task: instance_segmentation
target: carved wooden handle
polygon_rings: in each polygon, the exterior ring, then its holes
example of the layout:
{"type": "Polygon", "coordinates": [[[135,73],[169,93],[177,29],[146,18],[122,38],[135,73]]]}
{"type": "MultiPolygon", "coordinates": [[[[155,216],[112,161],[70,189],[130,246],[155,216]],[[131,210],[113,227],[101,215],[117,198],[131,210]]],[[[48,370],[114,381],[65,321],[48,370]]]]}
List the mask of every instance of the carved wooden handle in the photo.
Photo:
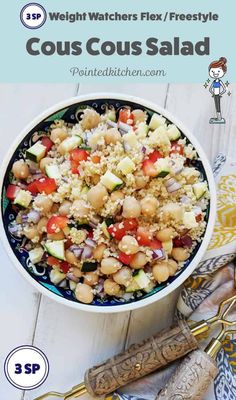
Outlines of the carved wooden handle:
{"type": "Polygon", "coordinates": [[[140,344],[134,344],[129,349],[122,353],[117,355],[101,364],[86,371],[85,376],[85,384],[88,391],[93,397],[105,395],[112,392],[118,388],[123,386],[152,372],[183,356],[189,352],[197,348],[198,344],[196,339],[192,334],[188,325],[185,321],[180,321],[178,324],[144,341],[140,344]]]}
{"type": "Polygon", "coordinates": [[[161,390],[161,391],[156,398],[156,400],[201,400],[212,381],[218,373],[218,369],[214,360],[202,350],[199,349],[186,356],[184,360],[176,370],[170,379],[165,388],[161,390]]]}

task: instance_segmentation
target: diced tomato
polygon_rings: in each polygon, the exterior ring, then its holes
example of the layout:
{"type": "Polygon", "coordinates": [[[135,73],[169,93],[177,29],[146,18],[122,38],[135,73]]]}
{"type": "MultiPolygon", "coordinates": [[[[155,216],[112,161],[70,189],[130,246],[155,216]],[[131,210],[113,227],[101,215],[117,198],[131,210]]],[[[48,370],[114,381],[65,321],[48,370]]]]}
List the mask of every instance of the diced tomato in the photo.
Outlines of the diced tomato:
{"type": "Polygon", "coordinates": [[[68,222],[68,218],[63,216],[54,216],[50,217],[47,223],[47,225],[46,230],[47,228],[47,233],[51,234],[55,233],[59,230],[61,230],[65,228],[67,226],[68,222]]]}
{"type": "Polygon", "coordinates": [[[144,175],[152,177],[156,177],[157,175],[157,171],[153,162],[148,159],[147,159],[143,161],[142,168],[144,175]]]}
{"type": "Polygon", "coordinates": [[[70,151],[70,160],[73,161],[74,161],[79,164],[82,161],[86,161],[89,155],[89,154],[86,150],[77,148],[75,149],[70,151]]]}
{"type": "Polygon", "coordinates": [[[47,259],[47,264],[51,266],[58,266],[60,265],[60,261],[54,257],[53,256],[49,256],[47,259]]]}
{"type": "Polygon", "coordinates": [[[122,108],[119,112],[119,121],[130,125],[133,125],[134,121],[134,118],[130,110],[131,109],[126,108],[122,108]]]}
{"type": "Polygon", "coordinates": [[[50,151],[51,147],[52,149],[53,143],[48,137],[44,136],[43,138],[42,136],[41,142],[43,146],[44,144],[45,148],[46,146],[47,152],[50,151]]]}
{"type": "Polygon", "coordinates": [[[132,260],[134,257],[134,255],[128,255],[122,252],[120,252],[118,257],[119,261],[121,261],[123,264],[128,265],[129,265],[132,260]]]}
{"type": "Polygon", "coordinates": [[[203,215],[202,214],[198,214],[197,216],[196,214],[195,220],[196,218],[196,222],[198,222],[202,221],[203,217],[203,215]]]}
{"type": "Polygon", "coordinates": [[[10,184],[9,184],[6,191],[6,196],[9,200],[13,201],[15,198],[20,189],[20,187],[16,185],[10,184]]]}
{"type": "Polygon", "coordinates": [[[117,240],[121,240],[126,234],[126,229],[124,227],[123,223],[118,222],[120,223],[111,224],[107,229],[111,236],[117,240]]]}
{"type": "Polygon", "coordinates": [[[68,262],[64,261],[63,260],[60,264],[60,269],[66,274],[69,270],[71,266],[68,262]]]}
{"type": "Polygon", "coordinates": [[[92,155],[91,157],[91,161],[96,164],[98,164],[100,161],[100,157],[97,155],[92,155]]]}
{"type": "Polygon", "coordinates": [[[53,178],[49,178],[43,177],[36,181],[37,182],[37,186],[38,192],[42,193],[43,192],[46,194],[50,194],[55,191],[57,187],[56,182],[53,178]]]}
{"type": "Polygon", "coordinates": [[[171,144],[171,148],[170,155],[175,154],[184,155],[184,146],[181,144],[176,143],[178,142],[172,142],[171,144]]]}
{"type": "Polygon", "coordinates": [[[152,241],[152,236],[148,230],[146,228],[142,227],[138,227],[137,231],[136,238],[139,244],[139,245],[144,246],[150,246],[150,245],[152,241]]]}
{"type": "Polygon", "coordinates": [[[124,229],[127,231],[131,231],[137,229],[138,225],[138,220],[135,218],[128,218],[130,219],[125,219],[123,222],[124,225],[124,229]]]}
{"type": "Polygon", "coordinates": [[[154,150],[153,152],[148,155],[148,159],[153,163],[155,163],[158,159],[163,158],[163,156],[158,150],[154,150]]]}
{"type": "Polygon", "coordinates": [[[162,247],[162,242],[156,239],[152,239],[154,240],[151,240],[150,245],[149,245],[152,250],[154,250],[161,249],[162,247]]]}
{"type": "Polygon", "coordinates": [[[71,163],[71,171],[73,174],[77,174],[79,175],[78,167],[79,165],[77,162],[72,160],[71,163]]]}
{"type": "Polygon", "coordinates": [[[36,180],[28,184],[27,189],[29,191],[33,194],[35,195],[39,193],[38,186],[38,181],[36,180]]]}

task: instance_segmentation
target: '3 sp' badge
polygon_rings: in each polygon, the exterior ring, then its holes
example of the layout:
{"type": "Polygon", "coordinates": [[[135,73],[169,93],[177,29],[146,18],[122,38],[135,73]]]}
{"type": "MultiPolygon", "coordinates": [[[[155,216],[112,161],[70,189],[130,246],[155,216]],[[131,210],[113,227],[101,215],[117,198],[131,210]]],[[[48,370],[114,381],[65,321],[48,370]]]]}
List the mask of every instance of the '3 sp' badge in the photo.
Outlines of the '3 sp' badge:
{"type": "Polygon", "coordinates": [[[29,3],[22,8],[20,13],[20,17],[22,24],[26,27],[30,29],[37,29],[43,26],[46,21],[47,17],[47,15],[46,11],[43,6],[37,3],[29,3]]]}

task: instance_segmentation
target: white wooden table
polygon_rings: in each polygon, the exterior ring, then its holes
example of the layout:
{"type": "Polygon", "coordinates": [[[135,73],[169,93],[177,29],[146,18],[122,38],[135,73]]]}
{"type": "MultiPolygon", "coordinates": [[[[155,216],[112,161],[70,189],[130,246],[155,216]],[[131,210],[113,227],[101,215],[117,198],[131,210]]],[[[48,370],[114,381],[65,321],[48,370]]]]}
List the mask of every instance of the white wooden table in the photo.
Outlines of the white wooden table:
{"type": "MultiPolygon", "coordinates": [[[[124,349],[132,343],[145,338],[171,323],[178,293],[174,293],[159,302],[140,310],[118,314],[106,315],[81,312],[60,305],[41,295],[22,278],[11,263],[1,245],[0,249],[1,271],[2,283],[0,289],[1,326],[0,331],[0,399],[5,400],[31,400],[48,390],[54,389],[64,391],[83,380],[83,373],[85,369],[124,349]],[[6,356],[13,348],[24,344],[33,344],[43,350],[49,358],[50,364],[50,374],[43,386],[35,391],[21,392],[10,385],[4,375],[2,366],[6,356]]],[[[123,92],[129,94],[133,94],[151,100],[171,112],[185,124],[198,138],[211,162],[219,151],[233,155],[236,148],[236,86],[231,86],[232,96],[224,96],[222,103],[223,114],[227,121],[225,126],[208,125],[209,118],[214,115],[213,101],[208,92],[202,85],[161,85],[155,84],[119,85],[78,85],[66,84],[50,85],[30,84],[8,85],[0,85],[0,126],[1,138],[0,157],[2,158],[16,136],[24,126],[42,111],[61,100],[80,94],[103,91],[123,92]]]]}

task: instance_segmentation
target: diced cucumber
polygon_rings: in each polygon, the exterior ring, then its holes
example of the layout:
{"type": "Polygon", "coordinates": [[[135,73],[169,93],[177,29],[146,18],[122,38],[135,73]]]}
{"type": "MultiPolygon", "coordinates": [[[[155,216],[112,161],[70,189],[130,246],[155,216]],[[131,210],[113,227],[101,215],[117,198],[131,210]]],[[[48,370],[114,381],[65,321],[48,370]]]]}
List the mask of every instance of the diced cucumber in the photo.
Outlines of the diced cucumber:
{"type": "Polygon", "coordinates": [[[164,178],[166,176],[170,173],[170,168],[168,159],[162,158],[159,158],[155,164],[156,170],[157,168],[157,177],[164,178]]]}
{"type": "Polygon", "coordinates": [[[171,240],[167,241],[162,242],[162,246],[165,252],[169,255],[171,254],[173,247],[173,241],[171,240]]]}
{"type": "Polygon", "coordinates": [[[194,212],[192,211],[188,212],[185,212],[183,216],[183,222],[184,226],[188,229],[196,228],[198,225],[198,223],[196,221],[196,217],[194,212]]]}
{"type": "Polygon", "coordinates": [[[105,114],[105,116],[106,120],[110,120],[114,122],[116,122],[116,113],[114,109],[109,110],[109,108],[105,114]]]}
{"type": "Polygon", "coordinates": [[[72,136],[67,138],[59,145],[61,154],[65,154],[81,145],[82,141],[81,137],[76,135],[72,136]]]}
{"type": "Polygon", "coordinates": [[[180,138],[181,134],[179,130],[174,124],[169,124],[171,125],[168,125],[167,129],[167,133],[170,140],[173,141],[178,140],[180,138]]]}
{"type": "Polygon", "coordinates": [[[61,178],[61,174],[58,166],[56,165],[46,165],[45,170],[46,173],[49,178],[59,179],[61,178]]]}
{"type": "Polygon", "coordinates": [[[69,280],[69,284],[70,290],[74,291],[76,289],[77,283],[71,280],[69,280]]]}
{"type": "Polygon", "coordinates": [[[193,190],[197,200],[198,200],[205,194],[207,189],[207,185],[206,182],[199,182],[193,185],[193,190]]]}
{"type": "Polygon", "coordinates": [[[139,289],[143,289],[147,287],[150,284],[150,280],[145,272],[141,269],[134,275],[134,277],[133,278],[139,287],[139,289]]]}
{"type": "Polygon", "coordinates": [[[138,125],[137,130],[136,129],[135,133],[139,138],[145,138],[147,135],[149,130],[149,126],[144,122],[140,122],[138,125]]]}
{"type": "Polygon", "coordinates": [[[62,240],[59,240],[55,241],[47,241],[45,244],[45,248],[48,253],[54,257],[59,259],[61,260],[65,260],[65,256],[64,241],[62,240]]]}
{"type": "Polygon", "coordinates": [[[146,293],[150,293],[154,288],[155,287],[155,283],[152,281],[150,281],[149,285],[143,289],[146,293]]]}
{"type": "Polygon", "coordinates": [[[83,262],[81,269],[82,272],[91,272],[96,270],[98,265],[98,263],[96,262],[83,262]]]}
{"type": "Polygon", "coordinates": [[[89,191],[89,187],[86,185],[84,186],[83,186],[81,190],[81,194],[85,194],[89,191]]]}
{"type": "Polygon", "coordinates": [[[47,149],[41,142],[38,142],[36,143],[26,151],[26,157],[31,160],[35,162],[39,162],[41,159],[45,157],[47,149]]]}
{"type": "Polygon", "coordinates": [[[136,134],[136,133],[131,130],[127,133],[123,135],[123,139],[125,148],[133,148],[137,146],[138,142],[138,138],[136,134]]]}
{"type": "Polygon", "coordinates": [[[156,113],[154,113],[151,118],[150,122],[149,123],[149,128],[152,130],[154,130],[160,126],[165,124],[166,119],[160,115],[156,113]]]}
{"type": "Polygon", "coordinates": [[[66,278],[66,274],[63,273],[56,269],[52,269],[49,274],[51,282],[56,285],[57,285],[61,282],[66,278]]]}
{"type": "Polygon", "coordinates": [[[107,225],[105,221],[103,221],[101,225],[101,228],[105,236],[106,236],[109,240],[111,236],[110,235],[107,229],[108,226],[107,225]]]}
{"type": "Polygon", "coordinates": [[[127,156],[120,161],[117,166],[118,170],[119,170],[125,175],[126,175],[134,171],[135,169],[135,165],[133,161],[127,156]]]}
{"type": "Polygon", "coordinates": [[[125,293],[130,293],[140,290],[140,288],[136,281],[133,279],[131,283],[130,282],[129,286],[127,286],[125,290],[127,292],[125,293]]]}
{"type": "Polygon", "coordinates": [[[81,146],[80,144],[80,149],[86,150],[86,151],[90,152],[92,150],[91,147],[88,146],[84,144],[82,144],[81,146]]]}
{"type": "Polygon", "coordinates": [[[16,198],[15,196],[14,204],[15,204],[24,208],[27,208],[29,205],[32,199],[32,195],[30,194],[31,193],[22,189],[20,189],[17,193],[16,198]]]}
{"type": "Polygon", "coordinates": [[[34,249],[30,250],[28,254],[29,254],[29,258],[32,264],[36,264],[40,262],[42,259],[44,253],[44,249],[41,247],[37,247],[34,249]]]}
{"type": "Polygon", "coordinates": [[[122,185],[123,183],[123,181],[111,172],[109,171],[107,171],[101,178],[101,183],[110,191],[112,191],[116,189],[122,185]]]}

